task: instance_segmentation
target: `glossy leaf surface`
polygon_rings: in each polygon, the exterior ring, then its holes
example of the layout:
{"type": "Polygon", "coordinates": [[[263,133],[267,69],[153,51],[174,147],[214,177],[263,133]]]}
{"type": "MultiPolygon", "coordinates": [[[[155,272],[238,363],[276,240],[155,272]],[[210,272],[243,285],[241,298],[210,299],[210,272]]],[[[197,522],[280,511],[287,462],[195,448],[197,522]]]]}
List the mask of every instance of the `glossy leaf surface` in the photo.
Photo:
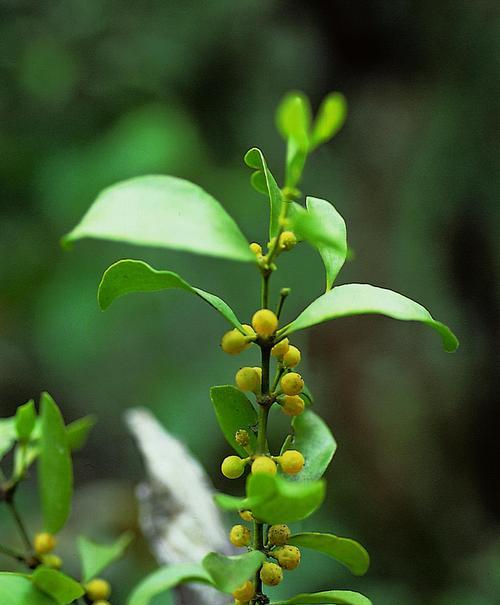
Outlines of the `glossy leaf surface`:
{"type": "Polygon", "coordinates": [[[60,605],[67,605],[83,595],[85,592],[81,584],[80,584],[68,576],[56,570],[40,566],[33,572],[32,579],[36,587],[41,591],[47,594],[52,598],[60,605]]]}
{"type": "Polygon", "coordinates": [[[347,106],[345,96],[338,92],[332,92],[325,97],[321,104],[313,124],[310,140],[310,148],[313,149],[331,139],[338,132],[345,122],[347,110],[347,106]]]}
{"type": "Polygon", "coordinates": [[[0,603],[3,605],[57,605],[57,601],[47,595],[39,590],[28,576],[21,574],[4,572],[0,572],[0,603]]]}
{"type": "Polygon", "coordinates": [[[82,566],[82,581],[87,582],[99,574],[113,562],[121,557],[133,538],[132,532],[126,532],[112,544],[103,544],[97,543],[83,536],[78,537],[78,549],[82,566]]]}
{"type": "Polygon", "coordinates": [[[219,425],[227,441],[236,451],[241,456],[246,457],[248,454],[242,446],[238,445],[235,439],[236,430],[243,429],[247,430],[250,440],[250,446],[254,449],[256,442],[256,435],[254,431],[257,421],[257,413],[253,405],[243,392],[231,385],[214,386],[210,390],[210,394],[212,402],[219,425]]]}
{"type": "Polygon", "coordinates": [[[277,601],[272,603],[271,605],[327,605],[331,604],[336,605],[372,605],[371,601],[366,597],[359,593],[341,590],[331,590],[322,592],[301,594],[285,601],[277,601]]]}
{"type": "Polygon", "coordinates": [[[34,402],[35,401],[31,400],[26,403],[18,407],[16,413],[15,420],[17,436],[20,441],[28,441],[35,427],[36,421],[36,414],[34,402]]]}
{"type": "Polygon", "coordinates": [[[202,562],[203,566],[212,579],[215,587],[223,592],[230,593],[238,588],[253,576],[260,567],[266,558],[265,554],[259,551],[251,551],[241,555],[229,556],[225,556],[218,553],[209,553],[202,562]]]}

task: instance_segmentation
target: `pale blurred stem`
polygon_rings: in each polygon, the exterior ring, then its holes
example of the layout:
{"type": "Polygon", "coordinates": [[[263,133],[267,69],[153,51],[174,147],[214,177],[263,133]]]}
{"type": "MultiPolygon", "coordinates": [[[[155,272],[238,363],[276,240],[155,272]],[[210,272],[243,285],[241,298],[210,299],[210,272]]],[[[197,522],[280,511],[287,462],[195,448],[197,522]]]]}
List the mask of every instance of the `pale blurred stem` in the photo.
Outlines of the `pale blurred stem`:
{"type": "Polygon", "coordinates": [[[10,548],[0,544],[0,553],[1,553],[19,562],[25,563],[25,558],[19,553],[11,549],[10,548]]]}
{"type": "Polygon", "coordinates": [[[32,545],[27,531],[23,521],[18,511],[13,499],[5,501],[11,513],[18,529],[20,535],[29,554],[32,552],[32,545]]]}

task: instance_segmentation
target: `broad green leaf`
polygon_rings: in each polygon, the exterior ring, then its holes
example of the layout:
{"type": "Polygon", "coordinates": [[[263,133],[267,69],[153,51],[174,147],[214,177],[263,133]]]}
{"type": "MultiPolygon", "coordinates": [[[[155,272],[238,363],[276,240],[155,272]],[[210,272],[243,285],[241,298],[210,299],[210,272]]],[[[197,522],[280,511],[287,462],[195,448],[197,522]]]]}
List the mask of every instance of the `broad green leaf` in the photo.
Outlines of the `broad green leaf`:
{"type": "Polygon", "coordinates": [[[44,529],[51,533],[57,533],[64,525],[70,513],[73,484],[73,473],[71,457],[64,422],[59,409],[50,395],[44,391],[41,397],[41,416],[42,422],[41,427],[39,473],[39,487],[44,524],[44,529]]]}
{"type": "Polygon", "coordinates": [[[285,140],[293,139],[299,143],[302,148],[307,148],[309,140],[309,133],[311,125],[311,110],[308,98],[301,91],[293,91],[286,94],[278,106],[276,113],[276,124],[279,132],[285,140]]]}
{"type": "Polygon", "coordinates": [[[157,271],[145,262],[138,260],[121,260],[111,265],[104,273],[98,291],[98,301],[102,310],[107,309],[114,300],[128,293],[139,292],[156,292],[171,289],[180,289],[197,295],[219,312],[226,320],[238,329],[242,330],[241,324],[230,307],[220,298],[190,285],[175,273],[168,271],[157,271]]]}
{"type": "Polygon", "coordinates": [[[307,210],[295,202],[290,204],[288,221],[288,227],[294,231],[299,240],[306,240],[320,251],[324,263],[328,262],[327,278],[336,275],[335,271],[339,271],[343,263],[341,260],[346,256],[346,233],[340,222],[340,215],[334,216],[331,211],[327,210],[324,205],[330,203],[320,200],[325,204],[312,204],[314,211],[307,210]],[[333,259],[333,251],[336,251],[336,255],[333,259]],[[322,255],[329,251],[328,255],[322,255]]]}
{"type": "Polygon", "coordinates": [[[20,441],[26,442],[30,437],[35,427],[36,419],[36,414],[34,402],[32,399],[17,408],[15,419],[17,436],[20,441]]]}
{"type": "Polygon", "coordinates": [[[94,417],[89,415],[76,420],[70,423],[66,427],[66,433],[69,447],[71,451],[78,451],[84,446],[91,430],[95,425],[96,421],[94,417]]]}
{"type": "Polygon", "coordinates": [[[366,597],[356,592],[340,590],[331,590],[322,592],[303,594],[298,595],[288,600],[274,602],[270,605],[327,605],[331,604],[336,605],[372,605],[371,601],[366,597]]]}
{"type": "Polygon", "coordinates": [[[1,605],[57,605],[56,601],[36,588],[29,576],[15,573],[0,572],[0,601],[1,605]]]}
{"type": "Polygon", "coordinates": [[[332,205],[328,201],[312,197],[307,197],[306,202],[307,212],[322,226],[324,231],[329,233],[335,245],[323,242],[319,240],[315,242],[309,242],[317,247],[324,264],[326,272],[326,290],[330,290],[336,278],[346,259],[347,253],[347,235],[345,222],[341,216],[332,205]]]}
{"type": "Polygon", "coordinates": [[[243,447],[237,444],[235,437],[236,430],[243,429],[248,431],[250,442],[250,448],[255,449],[256,441],[255,427],[258,421],[257,413],[253,405],[243,392],[231,385],[223,385],[210,388],[210,394],[212,402],[219,425],[228,443],[243,457],[247,456],[247,453],[243,447]]]}
{"type": "Polygon", "coordinates": [[[294,449],[300,451],[303,455],[305,459],[304,469],[295,475],[283,475],[288,481],[311,481],[320,479],[328,467],[332,459],[337,447],[336,442],[330,430],[324,421],[316,414],[309,409],[304,411],[301,415],[294,417],[292,421],[292,431],[291,439],[287,439],[283,451],[286,449],[294,449]]]}
{"type": "Polygon", "coordinates": [[[241,555],[231,556],[226,556],[216,553],[209,553],[203,560],[202,564],[211,577],[216,588],[222,592],[231,593],[252,577],[261,566],[266,558],[265,554],[259,551],[251,551],[241,555]]]}
{"type": "Polygon", "coordinates": [[[245,164],[256,171],[252,174],[251,181],[253,187],[258,191],[268,196],[270,207],[269,237],[271,238],[277,235],[279,228],[279,219],[282,200],[282,195],[274,177],[268,167],[264,156],[261,150],[254,147],[247,152],[244,157],[245,164]]]}
{"type": "Polygon", "coordinates": [[[16,429],[15,418],[2,418],[0,421],[0,459],[12,448],[15,443],[17,439],[17,433],[16,429]]]}
{"type": "Polygon", "coordinates": [[[310,148],[313,149],[331,139],[340,129],[345,121],[347,110],[347,105],[344,95],[338,92],[333,92],[326,96],[321,105],[316,116],[313,126],[310,139],[310,148]]]}
{"type": "Polygon", "coordinates": [[[141,581],[132,592],[127,602],[127,605],[148,605],[153,598],[161,594],[182,583],[194,582],[212,585],[212,581],[210,576],[201,565],[189,564],[183,564],[160,568],[141,581]]]}
{"type": "Polygon", "coordinates": [[[370,562],[369,554],[363,546],[356,541],[348,538],[339,537],[332,534],[327,534],[311,532],[305,532],[292,535],[288,542],[289,544],[314,550],[328,555],[347,567],[354,575],[363,575],[367,572],[370,562]]]}
{"type": "Polygon", "coordinates": [[[32,576],[33,582],[39,590],[47,594],[55,600],[60,605],[67,605],[83,595],[85,591],[81,584],[80,584],[68,576],[56,570],[40,566],[34,572],[32,576]]]}
{"type": "Polygon", "coordinates": [[[246,487],[246,498],[235,498],[222,494],[215,495],[215,500],[218,505],[226,510],[232,510],[247,509],[251,510],[255,517],[261,521],[271,524],[292,522],[301,520],[311,515],[322,504],[325,493],[325,486],[323,481],[305,482],[290,482],[279,476],[272,476],[261,474],[255,474],[248,477],[246,487]]]}
{"type": "Polygon", "coordinates": [[[458,341],[456,337],[447,326],[433,319],[429,312],[421,305],[395,292],[365,284],[348,284],[336,287],[324,294],[314,301],[292,322],[277,333],[281,336],[289,334],[329,320],[341,317],[365,314],[381,314],[396,319],[406,321],[418,321],[430,326],[440,333],[446,351],[453,352],[458,346],[458,341]]]}
{"type": "Polygon", "coordinates": [[[133,538],[132,532],[126,532],[112,544],[102,544],[94,542],[83,536],[78,537],[78,549],[82,566],[82,581],[87,582],[96,576],[113,562],[121,557],[133,538]]]}
{"type": "Polygon", "coordinates": [[[195,253],[241,261],[254,262],[255,258],[239,228],[220,203],[198,186],[185,180],[169,176],[152,175],[130,179],[114,185],[102,191],[78,225],[62,239],[65,245],[86,237],[125,242],[138,245],[178,249],[195,253]]]}

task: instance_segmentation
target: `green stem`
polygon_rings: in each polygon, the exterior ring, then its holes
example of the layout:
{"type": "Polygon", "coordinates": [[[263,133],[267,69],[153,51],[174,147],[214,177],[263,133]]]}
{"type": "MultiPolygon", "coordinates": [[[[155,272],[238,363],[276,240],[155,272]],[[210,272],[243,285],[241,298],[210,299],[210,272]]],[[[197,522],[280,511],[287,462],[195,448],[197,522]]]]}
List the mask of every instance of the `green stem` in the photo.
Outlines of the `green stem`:
{"type": "Polygon", "coordinates": [[[261,308],[269,308],[269,280],[271,273],[266,270],[263,270],[262,273],[261,297],[261,308]]]}
{"type": "Polygon", "coordinates": [[[279,320],[283,307],[284,303],[288,295],[290,294],[291,290],[290,288],[282,288],[280,292],[280,299],[277,307],[276,314],[276,315],[279,320]]]}

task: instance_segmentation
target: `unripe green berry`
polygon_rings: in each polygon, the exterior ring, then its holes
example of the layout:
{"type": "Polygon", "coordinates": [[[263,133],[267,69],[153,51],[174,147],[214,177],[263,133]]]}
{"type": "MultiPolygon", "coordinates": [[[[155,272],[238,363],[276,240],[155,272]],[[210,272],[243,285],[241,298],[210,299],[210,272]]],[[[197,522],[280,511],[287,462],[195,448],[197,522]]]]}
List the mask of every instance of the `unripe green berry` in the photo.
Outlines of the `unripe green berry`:
{"type": "Polygon", "coordinates": [[[280,546],[286,544],[290,537],[291,533],[290,529],[287,525],[283,524],[277,524],[270,527],[268,531],[268,540],[271,545],[280,546]]]}
{"type": "Polygon", "coordinates": [[[303,455],[299,451],[295,450],[287,450],[279,457],[279,461],[282,471],[287,474],[296,474],[301,471],[304,465],[305,461],[303,455]]]}
{"type": "Polygon", "coordinates": [[[278,318],[270,309],[260,309],[252,316],[252,325],[256,333],[263,338],[269,338],[276,330],[278,326],[278,318]]]}
{"type": "Polygon", "coordinates": [[[261,377],[258,371],[253,367],[243,367],[238,370],[235,377],[235,381],[237,385],[241,390],[255,392],[259,390],[261,385],[261,377]]]}
{"type": "Polygon", "coordinates": [[[301,556],[300,550],[296,547],[291,545],[284,545],[279,548],[274,550],[272,554],[277,559],[280,566],[284,569],[289,570],[293,570],[300,564],[301,556]]]}
{"type": "Polygon", "coordinates": [[[242,525],[236,525],[231,528],[230,532],[229,537],[231,544],[237,547],[244,547],[249,545],[251,540],[251,534],[248,528],[242,525]]]}
{"type": "Polygon", "coordinates": [[[249,445],[250,441],[248,432],[244,429],[239,429],[235,434],[235,439],[236,443],[237,443],[243,447],[245,447],[249,445]]]}
{"type": "Polygon", "coordinates": [[[259,244],[255,242],[254,242],[249,245],[250,249],[254,254],[258,255],[262,254],[262,246],[259,244]]]}
{"type": "Polygon", "coordinates": [[[279,241],[279,247],[283,250],[291,250],[297,243],[297,238],[295,234],[291,231],[283,231],[280,236],[279,241]]]}
{"type": "Polygon", "coordinates": [[[86,584],[84,588],[86,592],[87,597],[92,601],[107,600],[111,593],[111,588],[110,584],[105,579],[95,578],[86,584]]]}
{"type": "Polygon", "coordinates": [[[275,462],[269,457],[265,456],[259,456],[253,461],[252,465],[251,470],[253,474],[262,474],[275,475],[277,471],[277,467],[275,462]]]}
{"type": "Polygon", "coordinates": [[[286,415],[291,416],[297,416],[303,413],[305,406],[304,400],[300,396],[296,395],[284,395],[280,401],[282,410],[286,415]]]}
{"type": "Polygon", "coordinates": [[[53,569],[60,570],[62,567],[63,563],[62,559],[58,555],[52,554],[48,554],[43,556],[42,557],[42,561],[45,566],[53,569]]]}
{"type": "Polygon", "coordinates": [[[55,548],[57,541],[56,537],[52,533],[43,532],[35,535],[34,540],[34,548],[36,553],[40,555],[44,555],[49,553],[55,548]]]}
{"type": "Polygon", "coordinates": [[[269,586],[276,586],[281,582],[283,578],[283,574],[282,570],[280,566],[274,563],[265,562],[262,567],[260,571],[260,577],[263,583],[269,586]]]}
{"type": "Polygon", "coordinates": [[[226,477],[230,479],[235,479],[241,477],[244,472],[245,463],[239,456],[232,455],[225,458],[222,463],[221,468],[222,474],[226,477]]]}
{"type": "Polygon", "coordinates": [[[304,382],[302,378],[297,372],[291,372],[284,375],[281,379],[280,383],[282,391],[287,395],[297,395],[301,393],[304,386],[304,382]]]}
{"type": "Polygon", "coordinates": [[[271,350],[271,355],[275,357],[276,358],[281,360],[288,350],[289,348],[289,340],[288,338],[284,338],[284,339],[277,343],[271,350]]]}
{"type": "Polygon", "coordinates": [[[300,351],[296,346],[290,345],[282,360],[285,367],[290,368],[294,368],[300,363],[301,359],[301,355],[300,351]]]}
{"type": "Polygon", "coordinates": [[[251,522],[255,520],[253,515],[251,511],[249,510],[241,510],[243,511],[239,511],[239,515],[243,521],[251,522]]]}
{"type": "Polygon", "coordinates": [[[255,587],[253,583],[248,579],[246,582],[232,593],[232,596],[238,601],[242,603],[246,603],[254,597],[255,593],[255,587]]]}

